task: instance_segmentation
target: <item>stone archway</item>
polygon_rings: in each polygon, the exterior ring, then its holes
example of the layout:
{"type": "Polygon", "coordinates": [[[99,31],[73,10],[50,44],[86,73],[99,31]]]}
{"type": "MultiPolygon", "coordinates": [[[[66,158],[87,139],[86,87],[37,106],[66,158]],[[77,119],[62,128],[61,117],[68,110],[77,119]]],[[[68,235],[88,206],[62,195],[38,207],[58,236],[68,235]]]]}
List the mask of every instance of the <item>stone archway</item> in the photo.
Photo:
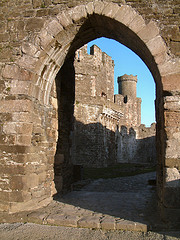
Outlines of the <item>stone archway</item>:
{"type": "MultiPolygon", "coordinates": [[[[119,5],[114,3],[94,1],[84,5],[80,5],[65,11],[60,12],[56,17],[52,17],[46,21],[40,32],[34,35],[31,41],[27,40],[22,43],[22,56],[15,62],[6,64],[2,71],[2,75],[3,79],[11,79],[15,82],[11,90],[14,95],[19,94],[19,98],[7,99],[2,100],[0,108],[1,113],[11,113],[11,119],[2,125],[4,137],[1,147],[3,155],[3,163],[4,163],[2,179],[4,184],[2,190],[1,199],[1,209],[5,211],[14,212],[36,208],[48,203],[55,192],[54,181],[54,173],[53,169],[56,146],[58,125],[57,112],[57,101],[56,90],[54,80],[59,70],[62,66],[65,60],[72,56],[76,49],[95,38],[103,36],[114,39],[122,43],[139,55],[149,68],[156,82],[156,118],[157,122],[158,188],[158,192],[161,204],[167,208],[179,208],[179,186],[176,181],[179,181],[178,160],[180,154],[178,146],[179,136],[179,112],[178,107],[179,97],[177,93],[177,83],[179,67],[177,59],[169,57],[167,47],[159,33],[159,30],[155,22],[151,21],[147,23],[144,20],[133,8],[125,4],[119,5]],[[19,164],[12,164],[13,161],[19,164]]],[[[66,168],[61,171],[67,171],[67,177],[72,175],[70,164],[65,164],[66,168]]],[[[64,161],[63,156],[60,154],[57,161],[64,161]]],[[[65,184],[62,177],[60,179],[61,184],[65,184]]]]}

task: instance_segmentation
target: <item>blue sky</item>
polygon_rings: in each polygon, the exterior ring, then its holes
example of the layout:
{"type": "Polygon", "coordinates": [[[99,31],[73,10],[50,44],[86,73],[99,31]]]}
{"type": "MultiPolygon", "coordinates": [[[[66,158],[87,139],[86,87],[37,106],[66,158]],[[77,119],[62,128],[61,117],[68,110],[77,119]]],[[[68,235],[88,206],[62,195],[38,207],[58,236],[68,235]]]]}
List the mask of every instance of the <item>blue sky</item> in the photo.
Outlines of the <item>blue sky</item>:
{"type": "Polygon", "coordinates": [[[95,40],[88,43],[88,52],[89,54],[89,49],[94,43],[99,47],[110,56],[111,56],[114,61],[115,65],[114,72],[114,78],[115,86],[114,84],[115,94],[119,93],[118,92],[117,85],[117,77],[126,74],[130,74],[137,75],[138,79],[137,88],[137,97],[140,97],[142,99],[141,110],[141,122],[147,126],[150,126],[152,122],[155,122],[155,107],[154,103],[155,97],[155,85],[154,80],[149,70],[145,64],[141,59],[141,58],[128,48],[116,41],[111,39],[104,38],[100,38],[95,40]]]}

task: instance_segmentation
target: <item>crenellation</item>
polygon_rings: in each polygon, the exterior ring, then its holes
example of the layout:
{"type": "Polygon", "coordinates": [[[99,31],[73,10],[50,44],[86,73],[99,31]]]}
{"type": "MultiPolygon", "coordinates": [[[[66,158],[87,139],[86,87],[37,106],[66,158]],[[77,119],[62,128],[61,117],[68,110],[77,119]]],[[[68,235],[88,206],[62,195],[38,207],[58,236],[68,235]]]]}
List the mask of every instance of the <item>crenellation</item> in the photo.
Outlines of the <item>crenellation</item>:
{"type": "Polygon", "coordinates": [[[102,167],[117,163],[118,162],[127,162],[148,163],[150,164],[155,163],[156,154],[155,147],[155,124],[150,127],[152,128],[147,128],[141,124],[141,98],[136,98],[136,90],[137,76],[129,75],[126,74],[118,78],[119,94],[114,95],[113,78],[114,80],[114,63],[111,57],[104,53],[100,48],[95,45],[91,46],[91,55],[87,54],[87,47],[86,45],[77,50],[74,66],[75,70],[75,82],[74,127],[73,134],[72,157],[74,164],[78,164],[90,167],[102,167]],[[102,154],[96,154],[101,148],[102,154]],[[126,133],[122,132],[122,129],[126,129],[126,133]],[[105,140],[103,141],[99,141],[99,137],[105,140]]]}

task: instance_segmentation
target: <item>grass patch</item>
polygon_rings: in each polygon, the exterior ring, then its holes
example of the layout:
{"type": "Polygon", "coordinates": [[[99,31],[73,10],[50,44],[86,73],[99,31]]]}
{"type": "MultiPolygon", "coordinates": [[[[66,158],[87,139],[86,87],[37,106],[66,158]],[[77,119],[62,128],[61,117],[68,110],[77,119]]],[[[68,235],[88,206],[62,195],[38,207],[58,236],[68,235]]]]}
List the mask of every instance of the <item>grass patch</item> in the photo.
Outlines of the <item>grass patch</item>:
{"type": "Polygon", "coordinates": [[[124,163],[126,164],[117,164],[112,166],[101,168],[83,168],[83,179],[97,179],[101,178],[105,179],[110,178],[124,177],[129,176],[133,176],[139,174],[145,173],[152,172],[156,170],[156,168],[155,166],[151,166],[136,164],[128,164],[124,163]]]}

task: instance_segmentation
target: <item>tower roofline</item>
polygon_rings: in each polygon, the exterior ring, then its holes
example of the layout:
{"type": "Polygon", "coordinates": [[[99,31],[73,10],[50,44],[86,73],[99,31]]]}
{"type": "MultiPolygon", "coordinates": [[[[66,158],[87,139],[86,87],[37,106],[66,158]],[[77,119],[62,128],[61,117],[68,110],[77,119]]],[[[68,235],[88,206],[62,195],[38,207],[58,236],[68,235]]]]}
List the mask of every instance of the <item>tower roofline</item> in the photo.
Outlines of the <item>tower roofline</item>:
{"type": "Polygon", "coordinates": [[[117,80],[118,83],[124,81],[133,81],[137,82],[137,75],[135,75],[135,76],[131,74],[131,75],[124,74],[123,76],[119,76],[117,80]]]}

